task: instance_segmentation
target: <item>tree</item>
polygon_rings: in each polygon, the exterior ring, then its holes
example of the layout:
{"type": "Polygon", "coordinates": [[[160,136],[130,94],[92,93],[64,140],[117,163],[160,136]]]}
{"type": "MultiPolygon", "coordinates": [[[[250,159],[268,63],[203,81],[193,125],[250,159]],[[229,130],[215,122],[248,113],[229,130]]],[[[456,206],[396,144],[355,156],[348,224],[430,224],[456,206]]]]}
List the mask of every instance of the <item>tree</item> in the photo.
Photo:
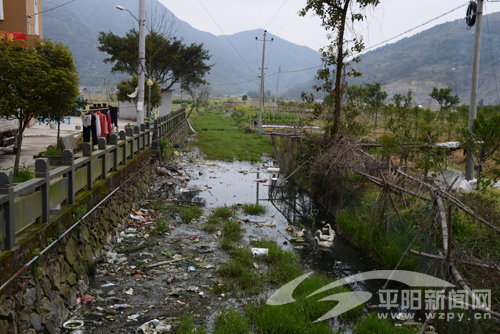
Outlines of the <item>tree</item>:
{"type": "Polygon", "coordinates": [[[245,102],[248,100],[248,96],[247,95],[243,95],[242,97],[242,101],[245,102]]]}
{"type": "Polygon", "coordinates": [[[357,63],[361,59],[355,55],[359,54],[364,48],[363,40],[361,36],[357,36],[352,26],[352,36],[346,37],[346,30],[350,24],[354,26],[355,22],[362,21],[365,17],[362,12],[369,6],[376,6],[381,2],[378,0],[308,0],[306,6],[301,10],[300,15],[304,16],[311,11],[322,19],[322,25],[328,33],[327,36],[332,43],[328,46],[320,49],[325,67],[317,71],[317,79],[321,80],[324,84],[315,87],[317,91],[322,90],[328,93],[334,102],[333,114],[328,118],[332,120],[328,127],[328,134],[332,138],[338,135],[341,119],[341,105],[342,95],[345,89],[346,84],[342,82],[343,75],[352,76],[360,76],[361,74],[352,69],[347,71],[349,64],[345,60],[351,56],[354,56],[353,61],[357,63]],[[333,67],[332,73],[329,67],[333,67]]]}
{"type": "MultiPolygon", "coordinates": [[[[172,38],[168,38],[157,32],[151,31],[146,37],[146,66],[145,70],[148,75],[162,87],[162,91],[168,90],[176,83],[180,83],[184,86],[202,84],[206,84],[204,77],[208,74],[213,65],[207,65],[205,62],[210,60],[211,56],[208,51],[203,49],[203,44],[197,44],[193,43],[188,46],[184,44],[182,39],[172,38]]],[[[104,59],[104,63],[114,63],[112,70],[113,73],[118,72],[127,73],[131,75],[137,75],[138,45],[138,32],[132,28],[124,37],[117,36],[112,33],[99,32],[98,40],[100,44],[97,50],[107,53],[108,57],[104,59]]]]}
{"type": "Polygon", "coordinates": [[[381,90],[380,82],[379,84],[378,82],[374,84],[365,84],[366,86],[364,90],[364,99],[366,104],[370,105],[375,112],[375,128],[377,127],[378,119],[378,112],[381,106],[384,105],[384,101],[387,99],[388,95],[386,92],[381,90]]]}
{"type": "Polygon", "coordinates": [[[462,147],[473,147],[475,151],[475,155],[478,164],[477,177],[479,178],[484,163],[494,157],[500,146],[500,114],[496,114],[490,117],[486,116],[484,112],[478,111],[477,118],[473,121],[472,128],[473,136],[470,136],[467,128],[465,128],[460,131],[462,147]]]}
{"type": "Polygon", "coordinates": [[[257,92],[251,91],[247,93],[247,95],[248,97],[253,99],[258,97],[259,94],[257,92]]]}
{"type": "Polygon", "coordinates": [[[185,117],[189,118],[190,115],[194,108],[198,112],[200,107],[203,106],[208,106],[208,103],[210,95],[210,87],[207,85],[197,85],[195,86],[190,86],[186,89],[188,93],[191,97],[193,101],[193,102],[190,106],[190,110],[187,116],[185,117]]]}
{"type": "Polygon", "coordinates": [[[435,86],[429,96],[437,101],[440,106],[439,112],[437,112],[441,114],[441,127],[444,127],[444,122],[445,114],[451,109],[455,107],[460,103],[460,98],[456,95],[452,96],[451,93],[453,90],[453,88],[443,88],[438,90],[435,86]]]}
{"type": "Polygon", "coordinates": [[[79,80],[77,74],[75,63],[70,52],[67,47],[60,43],[55,43],[49,40],[37,41],[34,47],[19,41],[10,41],[0,38],[0,84],[0,115],[9,119],[15,119],[19,121],[19,125],[16,156],[14,166],[14,174],[17,176],[24,131],[29,121],[33,118],[40,117],[44,119],[61,119],[64,114],[73,109],[76,97],[79,93],[78,88],[79,80]]]}
{"type": "MultiPolygon", "coordinates": [[[[130,79],[125,79],[120,82],[117,87],[118,88],[117,99],[120,101],[135,102],[135,98],[130,98],[128,95],[134,92],[138,85],[138,76],[134,76],[130,79]]],[[[151,106],[156,107],[161,104],[162,98],[161,90],[158,83],[153,80],[153,84],[151,88],[151,106]]],[[[149,101],[149,89],[147,85],[147,79],[145,79],[145,95],[144,97],[145,101],[149,101]]]]}

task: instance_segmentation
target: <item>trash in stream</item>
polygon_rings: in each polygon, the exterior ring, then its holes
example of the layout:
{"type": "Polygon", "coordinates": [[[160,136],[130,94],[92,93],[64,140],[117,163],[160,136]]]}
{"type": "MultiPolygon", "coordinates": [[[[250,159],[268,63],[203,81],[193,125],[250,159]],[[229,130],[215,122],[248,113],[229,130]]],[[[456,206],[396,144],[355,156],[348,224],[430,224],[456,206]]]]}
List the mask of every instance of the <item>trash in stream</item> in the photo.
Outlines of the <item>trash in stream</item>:
{"type": "Polygon", "coordinates": [[[264,183],[268,182],[267,181],[267,179],[254,179],[253,182],[264,183]]]}
{"type": "Polygon", "coordinates": [[[72,330],[80,328],[84,326],[84,322],[83,320],[79,320],[73,319],[74,320],[69,320],[63,323],[63,328],[72,330]]]}
{"type": "Polygon", "coordinates": [[[133,288],[128,289],[130,290],[125,290],[124,293],[128,295],[133,295],[133,288]]]}
{"type": "Polygon", "coordinates": [[[157,319],[154,319],[147,322],[142,325],[137,329],[137,333],[150,334],[162,333],[169,332],[171,329],[171,325],[166,325],[164,322],[157,319]]]}
{"type": "Polygon", "coordinates": [[[201,247],[196,247],[196,250],[200,253],[211,253],[214,251],[205,246],[199,246],[201,247]]]}
{"type": "Polygon", "coordinates": [[[109,308],[114,309],[121,309],[128,308],[131,306],[128,304],[117,304],[109,306],[109,308]]]}
{"type": "Polygon", "coordinates": [[[200,239],[197,237],[191,237],[188,239],[196,242],[198,242],[200,239]]]}
{"type": "Polygon", "coordinates": [[[171,275],[167,280],[168,285],[169,284],[175,279],[175,275],[171,275]]]}
{"type": "Polygon", "coordinates": [[[251,250],[254,257],[259,258],[266,258],[268,257],[268,253],[269,249],[267,248],[252,248],[251,250]]]}
{"type": "Polygon", "coordinates": [[[272,222],[263,223],[259,223],[258,226],[261,227],[265,227],[263,226],[270,227],[276,227],[276,221],[272,221],[272,222]]]}
{"type": "Polygon", "coordinates": [[[193,266],[191,266],[186,269],[189,271],[195,271],[195,267],[193,266]]]}
{"type": "Polygon", "coordinates": [[[267,219],[258,216],[254,216],[250,215],[251,216],[242,217],[241,220],[245,222],[254,223],[258,224],[259,223],[265,223],[267,219]]]}

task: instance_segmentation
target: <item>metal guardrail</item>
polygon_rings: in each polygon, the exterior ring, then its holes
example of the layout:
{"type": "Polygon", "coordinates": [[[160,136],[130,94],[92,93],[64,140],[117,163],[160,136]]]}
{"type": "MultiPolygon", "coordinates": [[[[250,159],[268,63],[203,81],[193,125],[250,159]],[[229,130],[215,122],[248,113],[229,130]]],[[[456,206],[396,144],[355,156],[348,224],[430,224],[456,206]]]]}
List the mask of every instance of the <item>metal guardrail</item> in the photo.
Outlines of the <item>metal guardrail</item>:
{"type": "Polygon", "coordinates": [[[17,234],[34,223],[47,223],[50,219],[50,210],[62,204],[70,205],[74,203],[76,196],[79,192],[92,189],[95,181],[107,179],[108,173],[117,171],[120,165],[124,165],[151,145],[151,135],[153,140],[161,138],[166,135],[185,119],[185,112],[177,112],[155,119],[152,130],[149,123],[120,131],[118,135],[110,134],[110,141],[108,145],[105,138],[98,138],[98,146],[95,151],[90,143],[83,143],[83,157],[75,159],[73,152],[65,149],[62,154],[62,166],[51,170],[48,159],[40,158],[35,160],[35,178],[16,185],[13,182],[13,172],[0,172],[0,251],[14,248],[17,234]]]}

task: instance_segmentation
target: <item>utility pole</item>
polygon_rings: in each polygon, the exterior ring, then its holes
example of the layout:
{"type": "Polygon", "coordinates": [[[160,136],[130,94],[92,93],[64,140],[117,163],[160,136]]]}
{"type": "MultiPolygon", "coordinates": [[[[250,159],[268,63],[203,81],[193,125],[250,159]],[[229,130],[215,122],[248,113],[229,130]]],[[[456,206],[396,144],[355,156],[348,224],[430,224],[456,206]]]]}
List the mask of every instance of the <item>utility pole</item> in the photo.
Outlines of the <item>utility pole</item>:
{"type": "Polygon", "coordinates": [[[281,67],[279,66],[277,82],[276,89],[275,97],[274,101],[273,114],[273,118],[274,120],[276,105],[277,105],[278,91],[279,79],[280,75],[280,71],[281,67]]]}
{"type": "MultiPolygon", "coordinates": [[[[263,107],[264,91],[264,69],[265,51],[265,47],[267,30],[264,30],[263,49],[262,57],[261,78],[260,94],[259,105],[258,129],[258,133],[262,135],[262,111],[263,107]]],[[[256,36],[256,40],[258,39],[256,36]]],[[[271,39],[272,43],[273,39],[271,39]]]]}
{"type": "Polygon", "coordinates": [[[137,126],[143,124],[144,120],[144,92],[145,70],[145,19],[146,15],[145,10],[145,0],[140,0],[139,27],[139,55],[138,78],[138,89],[137,112],[137,126]]]}
{"type": "MultiPolygon", "coordinates": [[[[483,6],[484,0],[478,0],[476,13],[475,24],[476,24],[475,31],[474,49],[473,53],[472,76],[469,115],[468,126],[469,136],[473,137],[472,128],[473,122],[476,118],[477,114],[477,96],[478,80],[480,56],[481,36],[482,22],[483,6]]],[[[468,181],[474,179],[474,151],[473,147],[468,147],[467,152],[466,171],[465,176],[468,181]]]]}

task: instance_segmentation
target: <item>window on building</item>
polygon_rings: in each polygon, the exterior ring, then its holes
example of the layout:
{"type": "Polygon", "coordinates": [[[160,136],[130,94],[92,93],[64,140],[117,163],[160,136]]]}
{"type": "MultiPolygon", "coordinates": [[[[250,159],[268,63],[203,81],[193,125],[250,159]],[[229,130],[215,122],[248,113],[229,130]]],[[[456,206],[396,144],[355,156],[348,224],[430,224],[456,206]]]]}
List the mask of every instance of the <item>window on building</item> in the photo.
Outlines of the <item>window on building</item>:
{"type": "Polygon", "coordinates": [[[4,20],[3,5],[3,0],[0,0],[0,20],[4,20]]]}

